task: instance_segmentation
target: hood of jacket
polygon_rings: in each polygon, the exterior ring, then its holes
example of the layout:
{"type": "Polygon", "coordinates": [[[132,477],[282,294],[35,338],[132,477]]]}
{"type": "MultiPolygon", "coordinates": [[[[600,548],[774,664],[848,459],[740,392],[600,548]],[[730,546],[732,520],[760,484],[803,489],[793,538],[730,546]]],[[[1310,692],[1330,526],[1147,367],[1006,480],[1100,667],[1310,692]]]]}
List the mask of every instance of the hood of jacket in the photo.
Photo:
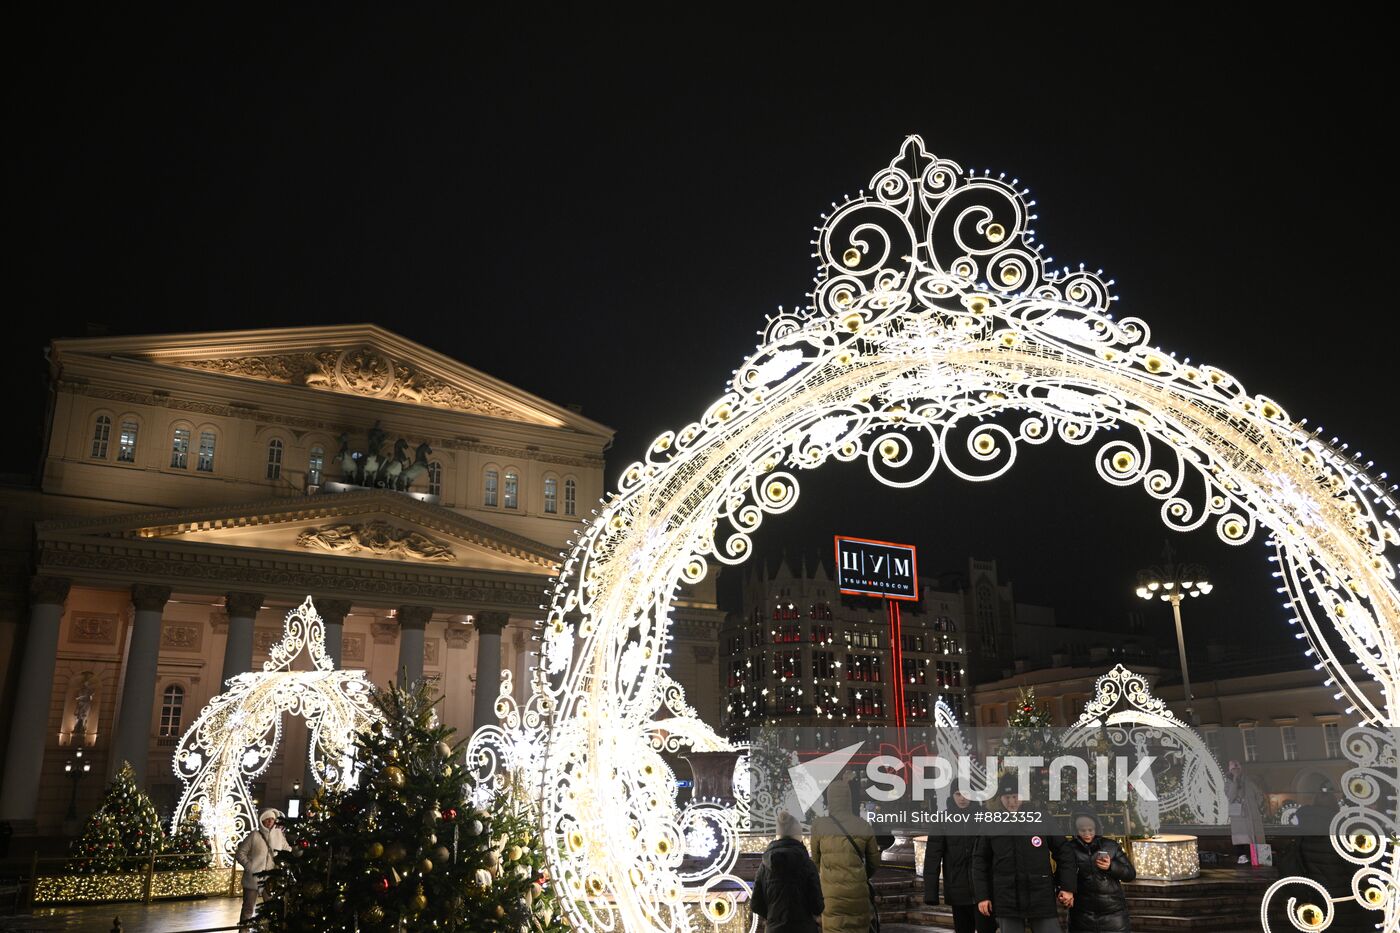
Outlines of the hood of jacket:
{"type": "Polygon", "coordinates": [[[788,837],[780,837],[769,844],[762,857],[762,863],[776,876],[791,877],[808,857],[806,848],[801,840],[788,837]]]}
{"type": "Polygon", "coordinates": [[[853,798],[850,782],[843,780],[838,780],[829,785],[826,791],[826,800],[828,811],[833,815],[843,816],[854,813],[853,798]]]}

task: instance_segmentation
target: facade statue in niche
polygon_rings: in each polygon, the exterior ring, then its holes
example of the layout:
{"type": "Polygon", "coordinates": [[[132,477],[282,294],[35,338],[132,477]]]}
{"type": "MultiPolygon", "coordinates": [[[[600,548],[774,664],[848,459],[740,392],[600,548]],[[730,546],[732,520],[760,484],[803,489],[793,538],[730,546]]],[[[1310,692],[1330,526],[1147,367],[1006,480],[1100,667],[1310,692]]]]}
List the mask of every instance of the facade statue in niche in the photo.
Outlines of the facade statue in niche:
{"type": "Polygon", "coordinates": [[[457,558],[449,546],[422,533],[396,527],[379,519],[363,524],[341,523],[305,530],[298,537],[298,545],[305,548],[347,554],[367,552],[373,556],[388,559],[404,559],[437,562],[454,562],[457,558]]]}
{"type": "Polygon", "coordinates": [[[88,721],[97,688],[91,671],[84,671],[82,677],[82,681],[75,699],[73,733],[75,737],[81,737],[86,734],[88,721]]]}
{"type": "Polygon", "coordinates": [[[339,440],[341,445],[336,455],[336,461],[340,464],[342,481],[351,485],[407,491],[429,468],[428,457],[434,452],[427,442],[421,442],[415,450],[415,457],[411,462],[407,455],[409,443],[401,437],[395,441],[393,453],[386,456],[382,450],[388,436],[377,421],[367,434],[367,444],[364,450],[352,450],[348,433],[340,434],[339,440]]]}

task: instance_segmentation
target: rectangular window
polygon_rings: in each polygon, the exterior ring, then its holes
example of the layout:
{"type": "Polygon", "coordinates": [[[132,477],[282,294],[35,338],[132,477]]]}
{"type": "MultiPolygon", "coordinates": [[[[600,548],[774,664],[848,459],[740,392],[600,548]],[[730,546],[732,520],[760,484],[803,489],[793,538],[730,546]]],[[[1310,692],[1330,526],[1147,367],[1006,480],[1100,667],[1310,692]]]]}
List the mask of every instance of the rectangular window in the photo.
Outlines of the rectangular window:
{"type": "Polygon", "coordinates": [[[1325,743],[1327,758],[1342,758],[1342,751],[1340,733],[1340,725],[1335,722],[1323,723],[1323,735],[1325,743]]]}
{"type": "Polygon", "coordinates": [[[1254,726],[1241,725],[1240,729],[1243,745],[1243,749],[1244,759],[1246,763],[1257,761],[1257,745],[1254,726]]]}
{"type": "Polygon", "coordinates": [[[173,435],[171,464],[171,468],[187,469],[190,444],[190,430],[186,428],[176,428],[173,435]]]}
{"type": "Polygon", "coordinates": [[[1283,726],[1280,731],[1282,744],[1283,756],[1283,760],[1288,761],[1293,761],[1297,760],[1297,752],[1296,731],[1294,726],[1283,726]]]}
{"type": "Polygon", "coordinates": [[[905,711],[907,719],[928,719],[930,706],[928,693],[920,691],[910,691],[905,694],[905,711]]]}
{"type": "Polygon", "coordinates": [[[815,679],[827,679],[836,677],[835,659],[833,652],[823,651],[814,651],[812,655],[813,675],[815,679]]]}
{"type": "Polygon", "coordinates": [[[129,421],[123,421],[119,437],[119,443],[118,462],[134,463],[138,431],[137,423],[129,421]]]}
{"type": "Polygon", "coordinates": [[[182,689],[175,687],[170,687],[165,690],[163,694],[159,734],[166,737],[178,735],[180,730],[184,694],[182,689]]]}
{"type": "Polygon", "coordinates": [[[962,676],[960,664],[954,661],[938,661],[936,668],[937,686],[944,688],[962,688],[962,676]]]}
{"type": "Polygon", "coordinates": [[[927,672],[928,660],[923,658],[904,658],[902,662],[904,682],[908,684],[914,684],[923,685],[927,684],[927,672]]]}
{"type": "Polygon", "coordinates": [[[488,507],[496,507],[498,504],[498,473],[494,470],[486,470],[484,480],[484,505],[488,507]]]}
{"type": "Polygon", "coordinates": [[[547,478],[544,484],[544,511],[548,514],[557,514],[557,480],[552,478],[547,478]]]}
{"type": "Polygon", "coordinates": [[[504,507],[508,509],[514,509],[518,508],[518,476],[513,472],[506,472],[504,480],[504,507]]]}
{"type": "Polygon", "coordinates": [[[211,432],[201,432],[198,453],[197,470],[203,472],[213,472],[214,468],[215,444],[215,435],[211,432]]]}
{"type": "Polygon", "coordinates": [[[565,481],[564,494],[564,505],[565,509],[564,514],[568,516],[572,516],[576,515],[576,482],[571,479],[565,481]]]}
{"type": "Polygon", "coordinates": [[[801,677],[801,652],[797,651],[775,652],[774,663],[774,672],[778,677],[786,679],[796,679],[801,677]]]}
{"type": "Polygon", "coordinates": [[[1207,747],[1217,760],[1221,757],[1220,744],[1220,737],[1218,729],[1208,728],[1202,733],[1207,747]]]}

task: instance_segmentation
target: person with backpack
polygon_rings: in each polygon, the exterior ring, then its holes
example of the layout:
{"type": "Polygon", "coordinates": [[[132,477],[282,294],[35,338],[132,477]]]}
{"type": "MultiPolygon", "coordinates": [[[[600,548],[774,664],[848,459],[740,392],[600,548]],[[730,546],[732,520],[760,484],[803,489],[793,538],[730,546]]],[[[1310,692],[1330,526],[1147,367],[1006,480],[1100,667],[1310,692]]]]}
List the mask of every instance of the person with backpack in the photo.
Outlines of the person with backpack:
{"type": "Polygon", "coordinates": [[[751,907],[754,915],[765,921],[768,933],[819,933],[818,919],[825,909],[817,868],[802,841],[802,829],[799,820],[785,809],[777,813],[778,836],[766,849],[752,889],[751,907]]]}
{"type": "Polygon", "coordinates": [[[1099,821],[1092,812],[1078,812],[1071,818],[1075,834],[1063,844],[1057,856],[1061,905],[1069,907],[1069,933],[1130,933],[1130,919],[1122,883],[1136,879],[1135,869],[1118,843],[1101,835],[1099,821]]]}
{"type": "Polygon", "coordinates": [[[880,864],[880,852],[872,825],[854,813],[852,789],[848,781],[837,780],[826,789],[826,800],[829,815],[815,819],[812,824],[812,855],[818,869],[825,908],[822,918],[822,933],[868,933],[879,928],[873,888],[868,881],[880,864]]]}

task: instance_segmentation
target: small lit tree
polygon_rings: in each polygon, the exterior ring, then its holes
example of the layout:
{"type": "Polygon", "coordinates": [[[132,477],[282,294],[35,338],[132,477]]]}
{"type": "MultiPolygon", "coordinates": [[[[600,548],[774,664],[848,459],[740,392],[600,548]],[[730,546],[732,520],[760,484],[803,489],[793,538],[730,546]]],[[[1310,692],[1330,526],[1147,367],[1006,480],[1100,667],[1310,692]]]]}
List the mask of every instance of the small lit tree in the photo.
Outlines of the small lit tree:
{"type": "Polygon", "coordinates": [[[184,816],[167,842],[165,848],[166,854],[178,857],[163,860],[163,867],[173,870],[190,870],[208,868],[212,863],[212,849],[210,840],[200,819],[200,809],[194,805],[184,816]]]}
{"type": "Polygon", "coordinates": [[[82,833],[70,846],[70,870],[82,872],[110,872],[133,868],[134,859],[161,852],[166,844],[166,835],[154,806],[146,795],[136,786],[134,772],[129,762],[123,762],[104,795],[102,803],[89,818],[82,833]]]}

